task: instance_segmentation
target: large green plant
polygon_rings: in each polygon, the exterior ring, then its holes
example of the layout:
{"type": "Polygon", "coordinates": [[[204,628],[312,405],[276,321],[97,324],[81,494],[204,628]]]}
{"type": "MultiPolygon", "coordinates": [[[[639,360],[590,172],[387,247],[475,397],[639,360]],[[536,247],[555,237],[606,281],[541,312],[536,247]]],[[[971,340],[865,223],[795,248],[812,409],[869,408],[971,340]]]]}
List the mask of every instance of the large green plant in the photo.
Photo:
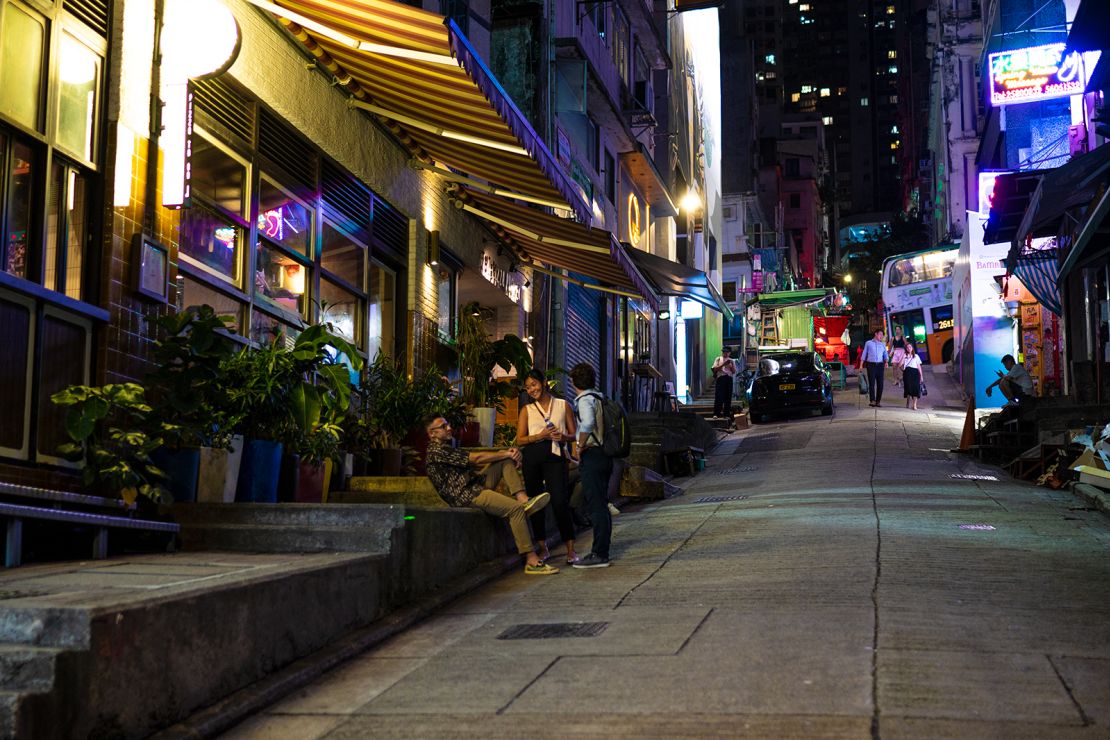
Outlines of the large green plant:
{"type": "Polygon", "coordinates": [[[68,408],[65,419],[66,432],[72,441],[59,447],[59,453],[66,459],[84,462],[82,474],[85,485],[97,487],[118,495],[130,504],[140,495],[155,502],[167,502],[173,500],[161,483],[166,474],[149,459],[151,452],[162,446],[167,438],[176,437],[178,430],[174,425],[159,420],[152,407],[146,403],[144,389],[136,383],[106,385],[101,387],[71,386],[52,395],[51,402],[68,408]]]}
{"type": "Polygon", "coordinates": [[[462,377],[461,394],[462,400],[474,407],[486,407],[497,404],[503,396],[519,387],[519,383],[495,382],[492,376],[495,367],[500,365],[507,373],[515,367],[518,378],[522,378],[531,368],[531,357],[527,344],[518,336],[511,334],[497,340],[490,339],[478,303],[471,303],[463,308],[458,321],[457,344],[459,369],[462,377]]]}
{"type": "Polygon", "coordinates": [[[177,426],[179,444],[229,447],[232,431],[240,420],[241,409],[234,414],[228,400],[228,386],[224,381],[222,366],[235,352],[235,345],[227,334],[229,328],[225,317],[218,316],[212,306],[204,305],[159,318],[156,322],[164,334],[154,344],[153,357],[156,369],[145,378],[156,416],[177,426]]]}

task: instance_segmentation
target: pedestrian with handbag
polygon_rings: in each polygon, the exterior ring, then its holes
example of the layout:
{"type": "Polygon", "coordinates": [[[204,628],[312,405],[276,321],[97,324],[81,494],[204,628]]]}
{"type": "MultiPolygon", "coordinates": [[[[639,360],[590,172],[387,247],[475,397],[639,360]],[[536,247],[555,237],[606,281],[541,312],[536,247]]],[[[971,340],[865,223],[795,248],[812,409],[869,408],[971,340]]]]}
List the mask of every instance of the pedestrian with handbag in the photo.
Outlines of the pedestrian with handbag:
{"type": "MultiPolygon", "coordinates": [[[[568,480],[568,443],[577,435],[573,412],[567,401],[553,395],[542,372],[534,368],[525,376],[524,389],[530,401],[521,408],[518,418],[516,443],[522,448],[523,458],[522,472],[526,491],[531,498],[546,490],[551,496],[551,506],[560,535],[566,547],[566,561],[570,566],[579,561],[575,548],[575,529],[570,501],[571,489],[568,480]]],[[[546,511],[540,511],[531,517],[531,528],[538,547],[541,560],[547,561],[549,554],[546,539],[546,511]]]]}
{"type": "Polygon", "coordinates": [[[869,406],[880,407],[884,384],[885,368],[889,361],[889,355],[884,340],[884,331],[880,329],[874,332],[874,338],[865,343],[861,357],[862,366],[866,370],[868,383],[869,406]]]}
{"type": "Polygon", "coordinates": [[[911,408],[918,411],[918,402],[922,394],[923,387],[922,376],[922,365],[920,357],[917,355],[915,345],[910,341],[905,341],[905,355],[902,360],[901,367],[906,408],[911,408]]]}

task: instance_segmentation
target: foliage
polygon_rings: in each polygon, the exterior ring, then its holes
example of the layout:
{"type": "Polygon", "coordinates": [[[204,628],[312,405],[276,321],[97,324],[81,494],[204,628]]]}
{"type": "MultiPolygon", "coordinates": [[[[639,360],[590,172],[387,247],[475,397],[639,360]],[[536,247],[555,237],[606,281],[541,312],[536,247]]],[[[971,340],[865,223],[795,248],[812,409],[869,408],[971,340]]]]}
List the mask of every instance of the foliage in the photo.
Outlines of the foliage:
{"type": "Polygon", "coordinates": [[[507,372],[516,369],[517,378],[522,379],[531,368],[531,356],[527,344],[518,336],[511,334],[495,341],[490,339],[478,303],[472,303],[465,306],[460,313],[458,322],[457,343],[459,368],[462,378],[461,399],[473,407],[489,407],[491,403],[519,389],[519,381],[494,381],[492,375],[495,367],[500,366],[507,372]]]}
{"type": "Polygon", "coordinates": [[[409,379],[400,361],[379,353],[364,375],[360,389],[362,418],[353,429],[353,436],[362,436],[366,447],[358,448],[396,448],[410,431],[418,427],[425,416],[432,414],[442,415],[455,427],[465,422],[465,406],[436,368],[432,368],[409,379]]]}
{"type": "Polygon", "coordinates": [[[516,441],[517,429],[515,424],[505,423],[495,425],[494,440],[494,447],[502,448],[514,446],[516,441]]]}
{"type": "Polygon", "coordinates": [[[221,367],[235,352],[234,343],[224,334],[228,329],[226,318],[218,316],[211,306],[204,305],[159,318],[156,323],[164,332],[164,338],[156,340],[153,355],[157,367],[146,379],[156,417],[178,426],[177,443],[193,446],[229,447],[232,430],[241,420],[241,415],[233,413],[227,399],[227,388],[221,367]]]}
{"type": "Polygon", "coordinates": [[[66,431],[72,442],[59,446],[59,453],[67,459],[84,462],[83,479],[86,486],[98,485],[118,494],[130,504],[140,495],[156,503],[173,500],[160,482],[166,474],[151,462],[150,453],[164,444],[166,438],[176,436],[178,431],[172,424],[156,420],[154,409],[146,403],[144,389],[136,383],[106,385],[101,387],[71,386],[52,395],[51,402],[68,408],[65,420],[66,431]]]}

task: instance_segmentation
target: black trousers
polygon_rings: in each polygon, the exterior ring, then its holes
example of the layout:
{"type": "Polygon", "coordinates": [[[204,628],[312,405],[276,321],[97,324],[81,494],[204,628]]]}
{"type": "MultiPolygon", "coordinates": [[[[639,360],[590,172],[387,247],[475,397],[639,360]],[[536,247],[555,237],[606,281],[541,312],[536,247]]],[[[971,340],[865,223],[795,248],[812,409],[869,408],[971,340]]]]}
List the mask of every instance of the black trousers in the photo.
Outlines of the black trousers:
{"type": "Polygon", "coordinates": [[[876,403],[881,402],[885,375],[885,364],[881,362],[866,362],[866,368],[869,385],[869,398],[871,402],[876,403]]]}
{"type": "Polygon", "coordinates": [[[544,442],[525,446],[522,471],[526,494],[531,498],[546,490],[551,496],[550,506],[534,514],[530,518],[533,536],[538,543],[546,538],[546,521],[548,508],[552,511],[561,538],[564,542],[575,538],[575,530],[570,503],[571,488],[568,484],[568,471],[566,459],[550,453],[550,443],[544,442]]]}
{"type": "Polygon", "coordinates": [[[733,386],[733,377],[723,373],[716,378],[715,385],[714,410],[714,416],[720,416],[731,417],[731,406],[733,386]]]}

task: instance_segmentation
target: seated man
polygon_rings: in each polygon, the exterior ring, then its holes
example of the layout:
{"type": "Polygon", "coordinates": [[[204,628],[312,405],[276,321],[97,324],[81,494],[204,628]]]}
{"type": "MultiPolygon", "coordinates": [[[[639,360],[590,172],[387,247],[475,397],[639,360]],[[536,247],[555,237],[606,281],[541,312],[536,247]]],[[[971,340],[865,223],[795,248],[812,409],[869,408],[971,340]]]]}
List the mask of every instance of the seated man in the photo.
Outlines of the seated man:
{"type": "Polygon", "coordinates": [[[525,573],[531,575],[545,575],[557,573],[558,569],[542,562],[536,553],[527,519],[529,515],[543,509],[551,498],[546,491],[528,500],[517,465],[521,460],[521,452],[515,448],[493,452],[467,452],[451,447],[451,425],[441,416],[433,416],[424,421],[429,440],[426,461],[427,475],[442,499],[452,507],[473,507],[500,518],[507,518],[519,553],[525,557],[525,573]],[[495,490],[503,478],[513,494],[512,498],[495,490]]]}
{"type": "Polygon", "coordinates": [[[1001,361],[1007,371],[1005,375],[1000,371],[996,371],[1000,378],[985,388],[987,397],[992,395],[992,390],[996,385],[1010,403],[1018,403],[1033,396],[1034,392],[1033,382],[1031,377],[1022,365],[1018,364],[1012,355],[1006,354],[1001,361]]]}

